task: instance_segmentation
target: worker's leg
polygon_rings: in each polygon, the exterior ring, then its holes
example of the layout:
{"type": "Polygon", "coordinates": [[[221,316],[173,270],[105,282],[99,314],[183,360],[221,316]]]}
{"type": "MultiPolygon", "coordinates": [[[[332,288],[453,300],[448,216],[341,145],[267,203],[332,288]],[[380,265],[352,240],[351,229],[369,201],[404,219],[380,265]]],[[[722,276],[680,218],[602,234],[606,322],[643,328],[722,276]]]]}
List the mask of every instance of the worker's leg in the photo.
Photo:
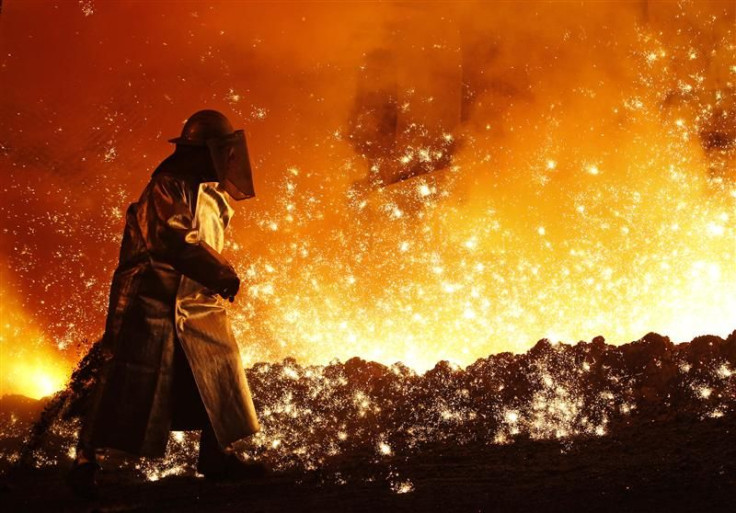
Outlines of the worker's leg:
{"type": "Polygon", "coordinates": [[[222,448],[218,442],[210,422],[201,432],[199,454],[197,469],[199,473],[204,474],[206,478],[217,480],[234,480],[258,478],[265,477],[269,471],[268,467],[262,463],[246,462],[240,459],[230,447],[222,448]]]}
{"type": "Polygon", "coordinates": [[[81,427],[78,436],[75,459],[66,477],[66,483],[77,497],[88,499],[98,498],[99,490],[96,478],[97,472],[100,468],[97,457],[97,450],[91,441],[91,433],[96,413],[97,402],[101,393],[99,382],[89,400],[87,411],[82,417],[81,427]]]}
{"type": "Polygon", "coordinates": [[[200,430],[210,423],[189,363],[180,342],[177,337],[174,346],[172,400],[172,420],[171,429],[175,431],[182,430],[200,430]]]}
{"type": "Polygon", "coordinates": [[[96,478],[97,472],[100,468],[97,460],[96,449],[85,443],[80,435],[80,440],[77,447],[75,460],[66,478],[67,485],[72,489],[73,493],[79,497],[87,499],[93,499],[97,498],[99,494],[99,490],[96,478]]]}
{"type": "Polygon", "coordinates": [[[215,474],[223,472],[227,464],[228,458],[233,456],[232,450],[221,448],[217,440],[212,425],[208,422],[201,432],[197,471],[205,475],[214,473],[215,474]]]}

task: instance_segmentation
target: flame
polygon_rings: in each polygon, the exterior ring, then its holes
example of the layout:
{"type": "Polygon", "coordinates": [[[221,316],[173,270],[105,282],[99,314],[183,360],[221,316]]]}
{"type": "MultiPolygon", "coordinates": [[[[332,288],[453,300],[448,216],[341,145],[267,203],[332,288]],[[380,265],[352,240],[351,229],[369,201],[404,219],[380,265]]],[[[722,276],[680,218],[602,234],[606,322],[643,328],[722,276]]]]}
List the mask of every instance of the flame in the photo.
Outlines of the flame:
{"type": "MultiPolygon", "coordinates": [[[[689,30],[683,36],[663,36],[656,21],[627,20],[610,28],[618,44],[606,45],[608,36],[566,24],[532,35],[519,26],[496,49],[502,56],[462,65],[471,70],[484,69],[490,80],[511,80],[507,87],[532,91],[527,95],[478,86],[467,120],[458,122],[448,137],[461,141],[448,167],[381,189],[356,194],[347,178],[326,180],[317,195],[302,169],[294,169],[278,184],[278,204],[256,218],[258,255],[243,245],[239,257],[241,271],[252,283],[238,321],[246,362],[288,356],[313,364],[356,355],[388,364],[399,361],[424,371],[443,358],[464,365],[492,352],[525,350],[540,337],[571,341],[604,334],[610,342],[625,343],[653,329],[681,341],[706,332],[725,336],[736,327],[732,313],[736,307],[736,188],[734,184],[736,116],[733,29],[733,11],[711,25],[691,9],[691,22],[708,25],[715,37],[706,40],[689,30]],[[716,128],[731,136],[728,148],[713,152],[703,134],[716,128]],[[531,37],[538,54],[522,51],[531,37]],[[519,64],[528,71],[520,77],[512,75],[519,64]]],[[[398,104],[406,122],[394,143],[386,143],[382,129],[360,133],[367,157],[327,166],[380,173],[403,164],[433,137],[416,128],[414,121],[445,118],[445,107],[434,114],[429,104],[453,101],[451,97],[432,97],[412,75],[387,96],[386,105],[398,104]]],[[[462,55],[484,44],[487,32],[460,23],[466,42],[440,37],[438,44],[462,55]]],[[[401,36],[419,47],[424,35],[400,27],[401,36]]],[[[582,25],[593,25],[602,11],[585,7],[582,25]]],[[[659,20],[673,35],[681,22],[664,13],[659,20]]],[[[388,47],[401,65],[416,68],[399,49],[388,47]]],[[[320,145],[345,144],[340,130],[320,145]]],[[[429,49],[420,67],[437,68],[429,49]]],[[[367,124],[365,111],[356,117],[363,126],[367,124]]],[[[380,82],[374,94],[388,87],[380,82]]],[[[449,60],[446,72],[458,64],[449,60]]]]}
{"type": "Polygon", "coordinates": [[[68,378],[72,365],[61,354],[49,348],[53,347],[31,319],[26,315],[13,297],[9,296],[5,287],[6,283],[4,277],[0,284],[0,396],[7,394],[18,393],[37,399],[50,395],[63,388],[68,378]]]}
{"type": "Polygon", "coordinates": [[[2,394],[11,393],[19,393],[31,398],[38,399],[52,395],[63,388],[68,378],[69,366],[61,364],[60,359],[54,359],[47,353],[43,355],[24,356],[23,360],[12,364],[8,370],[3,369],[4,377],[8,380],[4,382],[2,394]]]}

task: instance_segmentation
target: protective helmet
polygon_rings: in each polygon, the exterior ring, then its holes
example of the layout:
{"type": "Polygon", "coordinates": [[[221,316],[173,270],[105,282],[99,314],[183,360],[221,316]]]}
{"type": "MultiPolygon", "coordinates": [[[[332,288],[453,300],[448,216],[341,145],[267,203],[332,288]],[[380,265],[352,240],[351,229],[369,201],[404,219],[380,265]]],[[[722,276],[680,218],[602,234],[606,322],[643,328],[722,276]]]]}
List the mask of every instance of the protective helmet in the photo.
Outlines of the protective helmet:
{"type": "Polygon", "coordinates": [[[206,146],[207,140],[214,138],[220,138],[230,135],[234,132],[232,125],[225,115],[215,110],[201,110],[192,115],[186,122],[182,130],[181,136],[168,141],[179,145],[194,146],[206,146]]]}
{"type": "Polygon", "coordinates": [[[251,168],[244,130],[234,130],[226,116],[216,110],[201,110],[192,115],[185,123],[180,137],[168,140],[178,145],[201,147],[207,147],[220,183],[232,198],[240,200],[255,196],[251,168]]]}

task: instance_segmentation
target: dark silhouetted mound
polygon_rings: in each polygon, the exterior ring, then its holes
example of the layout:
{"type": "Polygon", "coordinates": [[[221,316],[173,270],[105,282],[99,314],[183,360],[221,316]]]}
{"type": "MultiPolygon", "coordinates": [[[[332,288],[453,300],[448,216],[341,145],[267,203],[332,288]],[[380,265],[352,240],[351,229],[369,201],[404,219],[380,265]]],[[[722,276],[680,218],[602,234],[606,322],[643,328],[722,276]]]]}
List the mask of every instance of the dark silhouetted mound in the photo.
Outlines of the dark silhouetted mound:
{"type": "MultiPolygon", "coordinates": [[[[654,421],[717,418],[734,414],[736,399],[736,331],[725,340],[714,336],[701,336],[688,343],[674,344],[666,337],[651,333],[635,342],[617,347],[606,345],[602,337],[572,345],[551,343],[542,339],[525,354],[500,353],[481,359],[464,369],[442,361],[421,376],[400,363],[388,366],[356,358],[323,366],[301,366],[291,358],[279,363],[258,363],[247,371],[264,430],[241,445],[244,453],[270,462],[277,469],[311,470],[355,460],[378,462],[386,458],[409,456],[426,445],[507,444],[519,439],[566,441],[599,437],[654,421]]],[[[99,360],[94,349],[75,372],[69,387],[53,398],[27,438],[24,457],[36,465],[53,464],[71,452],[78,423],[73,417],[79,414],[94,380],[99,360]]],[[[174,433],[165,462],[148,462],[140,468],[151,478],[190,472],[197,441],[196,433],[174,433]]],[[[13,399],[4,399],[3,430],[6,439],[17,439],[28,430],[28,416],[21,413],[27,406],[13,399]]],[[[4,444],[6,462],[19,460],[18,446],[13,450],[4,444]]]]}

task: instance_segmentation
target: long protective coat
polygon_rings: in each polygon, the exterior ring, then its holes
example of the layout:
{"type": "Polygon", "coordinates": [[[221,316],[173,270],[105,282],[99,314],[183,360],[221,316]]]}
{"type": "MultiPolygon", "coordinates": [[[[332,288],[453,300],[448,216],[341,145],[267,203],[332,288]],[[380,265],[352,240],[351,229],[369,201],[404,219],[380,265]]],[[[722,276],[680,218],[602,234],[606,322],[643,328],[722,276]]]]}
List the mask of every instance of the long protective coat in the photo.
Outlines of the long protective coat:
{"type": "Polygon", "coordinates": [[[234,274],[232,267],[219,254],[223,247],[224,233],[232,213],[226,197],[216,183],[200,181],[186,174],[178,173],[164,160],[137,202],[129,206],[119,263],[113,278],[107,322],[103,345],[107,360],[89,414],[84,423],[81,439],[93,447],[108,447],[155,458],[164,454],[172,419],[173,370],[174,348],[177,338],[183,349],[205,409],[219,443],[222,447],[260,430],[238,348],[222,302],[213,291],[223,279],[234,274]]]}

